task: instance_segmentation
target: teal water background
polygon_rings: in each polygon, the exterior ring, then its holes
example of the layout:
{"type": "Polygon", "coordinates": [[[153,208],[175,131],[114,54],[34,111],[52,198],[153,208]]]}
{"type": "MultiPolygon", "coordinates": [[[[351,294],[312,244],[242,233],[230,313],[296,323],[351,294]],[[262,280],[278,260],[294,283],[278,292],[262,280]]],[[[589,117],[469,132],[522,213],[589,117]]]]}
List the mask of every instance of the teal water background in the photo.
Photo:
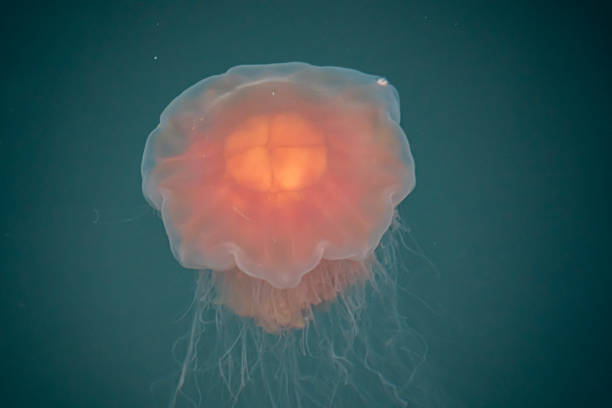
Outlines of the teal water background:
{"type": "Polygon", "coordinates": [[[195,274],[181,269],[172,257],[160,221],[144,201],[140,189],[140,162],[146,136],[157,125],[161,111],[177,94],[199,80],[239,64],[303,61],[318,65],[336,65],[384,76],[400,91],[403,127],[412,145],[417,171],[417,188],[401,206],[402,217],[440,273],[433,283],[413,288],[441,311],[427,328],[435,383],[448,406],[485,407],[605,406],[610,358],[610,168],[611,106],[610,9],[595,3],[523,2],[377,2],[371,1],[279,2],[108,2],[52,3],[3,5],[0,132],[0,407],[149,407],[165,401],[154,386],[176,369],[169,347],[186,329],[186,322],[176,320],[190,303],[195,274]]]}

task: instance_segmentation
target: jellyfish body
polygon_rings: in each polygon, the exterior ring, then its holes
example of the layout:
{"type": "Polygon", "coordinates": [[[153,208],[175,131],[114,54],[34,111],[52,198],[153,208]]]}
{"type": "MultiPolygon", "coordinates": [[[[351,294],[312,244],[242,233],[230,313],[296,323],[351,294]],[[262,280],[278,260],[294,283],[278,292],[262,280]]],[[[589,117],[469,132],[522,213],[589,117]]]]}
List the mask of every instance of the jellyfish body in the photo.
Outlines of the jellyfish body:
{"type": "Polygon", "coordinates": [[[239,315],[254,318],[266,331],[305,327],[313,305],[330,301],[348,287],[369,277],[374,251],[391,223],[396,206],[413,190],[415,182],[413,161],[408,142],[399,124],[399,100],[397,92],[385,79],[344,68],[314,66],[302,63],[237,66],[221,75],[210,77],[187,89],[164,110],[158,127],[148,136],[142,164],[143,192],[150,204],[160,211],[174,256],[186,268],[215,271],[219,301],[239,315]]]}

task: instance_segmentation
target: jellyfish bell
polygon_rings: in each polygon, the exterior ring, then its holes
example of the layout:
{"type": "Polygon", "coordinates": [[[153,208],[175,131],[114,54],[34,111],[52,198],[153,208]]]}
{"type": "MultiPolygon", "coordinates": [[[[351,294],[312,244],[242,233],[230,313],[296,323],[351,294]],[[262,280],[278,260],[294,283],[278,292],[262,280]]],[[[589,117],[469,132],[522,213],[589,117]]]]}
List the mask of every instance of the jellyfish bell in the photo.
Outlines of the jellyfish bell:
{"type": "MultiPolygon", "coordinates": [[[[282,66],[249,66],[232,68],[226,75],[202,81],[175,100],[164,113],[160,125],[150,136],[143,162],[143,189],[150,202],[161,211],[174,253],[184,267],[199,269],[212,269],[220,273],[224,302],[239,314],[254,317],[270,329],[276,319],[278,327],[301,327],[305,324],[298,316],[325,297],[317,292],[329,293],[332,289],[320,283],[317,291],[308,285],[331,262],[339,263],[348,275],[365,275],[362,263],[369,257],[390,224],[394,208],[414,186],[414,170],[406,139],[396,121],[397,93],[380,79],[345,69],[313,67],[305,64],[277,64],[282,66]],[[300,303],[289,306],[257,304],[271,299],[252,299],[238,292],[261,293],[248,287],[267,287],[282,298],[298,299],[300,303]],[[310,272],[312,279],[302,280],[310,272]]],[[[328,282],[336,293],[352,280],[345,278],[340,286],[328,270],[328,282]]]]}
{"type": "Polygon", "coordinates": [[[306,329],[314,319],[316,306],[333,304],[354,288],[373,281],[375,266],[380,263],[376,252],[383,236],[396,219],[398,205],[415,186],[414,164],[407,139],[399,124],[400,117],[398,93],[387,79],[344,68],[315,66],[303,63],[236,66],[223,74],[204,79],[179,95],[163,112],[158,126],[147,138],[142,164],[142,189],[147,200],[161,214],[173,254],[183,267],[210,273],[201,282],[195,299],[199,303],[232,310],[235,315],[254,322],[265,333],[272,335],[306,329]]]}

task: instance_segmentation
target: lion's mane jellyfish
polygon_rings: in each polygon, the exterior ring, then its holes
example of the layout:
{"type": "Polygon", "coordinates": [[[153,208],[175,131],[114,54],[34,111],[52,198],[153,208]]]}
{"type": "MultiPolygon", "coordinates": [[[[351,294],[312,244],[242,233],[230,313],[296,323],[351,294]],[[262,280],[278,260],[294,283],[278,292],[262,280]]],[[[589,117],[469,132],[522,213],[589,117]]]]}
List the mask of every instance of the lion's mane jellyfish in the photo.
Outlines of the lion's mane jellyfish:
{"type": "MultiPolygon", "coordinates": [[[[216,308],[216,331],[226,330],[218,311],[229,309],[245,321],[241,324],[257,336],[255,349],[262,351],[262,338],[301,336],[302,343],[310,325],[317,326],[318,314],[332,313],[330,305],[343,302],[347,320],[358,320],[357,312],[365,306],[365,298],[352,296],[369,282],[376,286],[376,271],[382,263],[376,251],[386,231],[396,220],[396,208],[415,186],[414,166],[408,142],[400,126],[399,98],[395,89],[386,79],[339,67],[318,67],[302,63],[277,64],[239,66],[195,84],[175,99],[162,113],[159,126],[148,136],[142,164],[143,192],[150,204],[161,213],[173,254],[183,267],[201,271],[196,299],[199,311],[216,308]]],[[[241,379],[236,387],[222,363],[232,348],[220,355],[218,366],[235,404],[251,373],[244,363],[250,353],[245,349],[234,363],[240,366],[241,379]]],[[[192,334],[177,391],[182,391],[189,363],[194,361],[196,334],[192,334]]],[[[296,396],[284,399],[298,401],[306,395],[300,375],[293,372],[296,396]]],[[[359,329],[354,321],[351,338],[339,327],[352,352],[359,329]]],[[[205,319],[201,316],[193,318],[199,333],[204,329],[205,319]]],[[[294,370],[284,362],[281,369],[261,376],[294,370]]],[[[397,401],[405,401],[394,384],[393,389],[397,401]]],[[[384,379],[383,388],[394,382],[384,379]]],[[[267,394],[275,400],[268,384],[267,394]]]]}

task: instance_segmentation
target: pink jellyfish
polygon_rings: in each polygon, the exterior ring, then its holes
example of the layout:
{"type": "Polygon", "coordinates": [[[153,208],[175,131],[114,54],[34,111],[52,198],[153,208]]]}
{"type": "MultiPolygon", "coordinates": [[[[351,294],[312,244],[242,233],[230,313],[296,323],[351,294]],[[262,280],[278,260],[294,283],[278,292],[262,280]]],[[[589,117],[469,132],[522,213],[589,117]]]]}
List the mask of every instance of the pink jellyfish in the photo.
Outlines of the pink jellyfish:
{"type": "Polygon", "coordinates": [[[204,79],[183,92],[162,113],[159,126],[148,136],[142,164],[143,192],[150,204],[161,213],[173,254],[183,267],[210,272],[211,291],[200,291],[201,296],[213,297],[214,307],[230,308],[238,316],[249,319],[267,333],[278,335],[291,331],[305,330],[314,318],[316,305],[332,303],[352,288],[373,280],[373,266],[378,262],[375,251],[394,220],[398,205],[415,186],[414,164],[407,139],[399,124],[399,98],[396,90],[386,79],[343,68],[314,66],[303,63],[236,66],[223,74],[204,79]]]}

